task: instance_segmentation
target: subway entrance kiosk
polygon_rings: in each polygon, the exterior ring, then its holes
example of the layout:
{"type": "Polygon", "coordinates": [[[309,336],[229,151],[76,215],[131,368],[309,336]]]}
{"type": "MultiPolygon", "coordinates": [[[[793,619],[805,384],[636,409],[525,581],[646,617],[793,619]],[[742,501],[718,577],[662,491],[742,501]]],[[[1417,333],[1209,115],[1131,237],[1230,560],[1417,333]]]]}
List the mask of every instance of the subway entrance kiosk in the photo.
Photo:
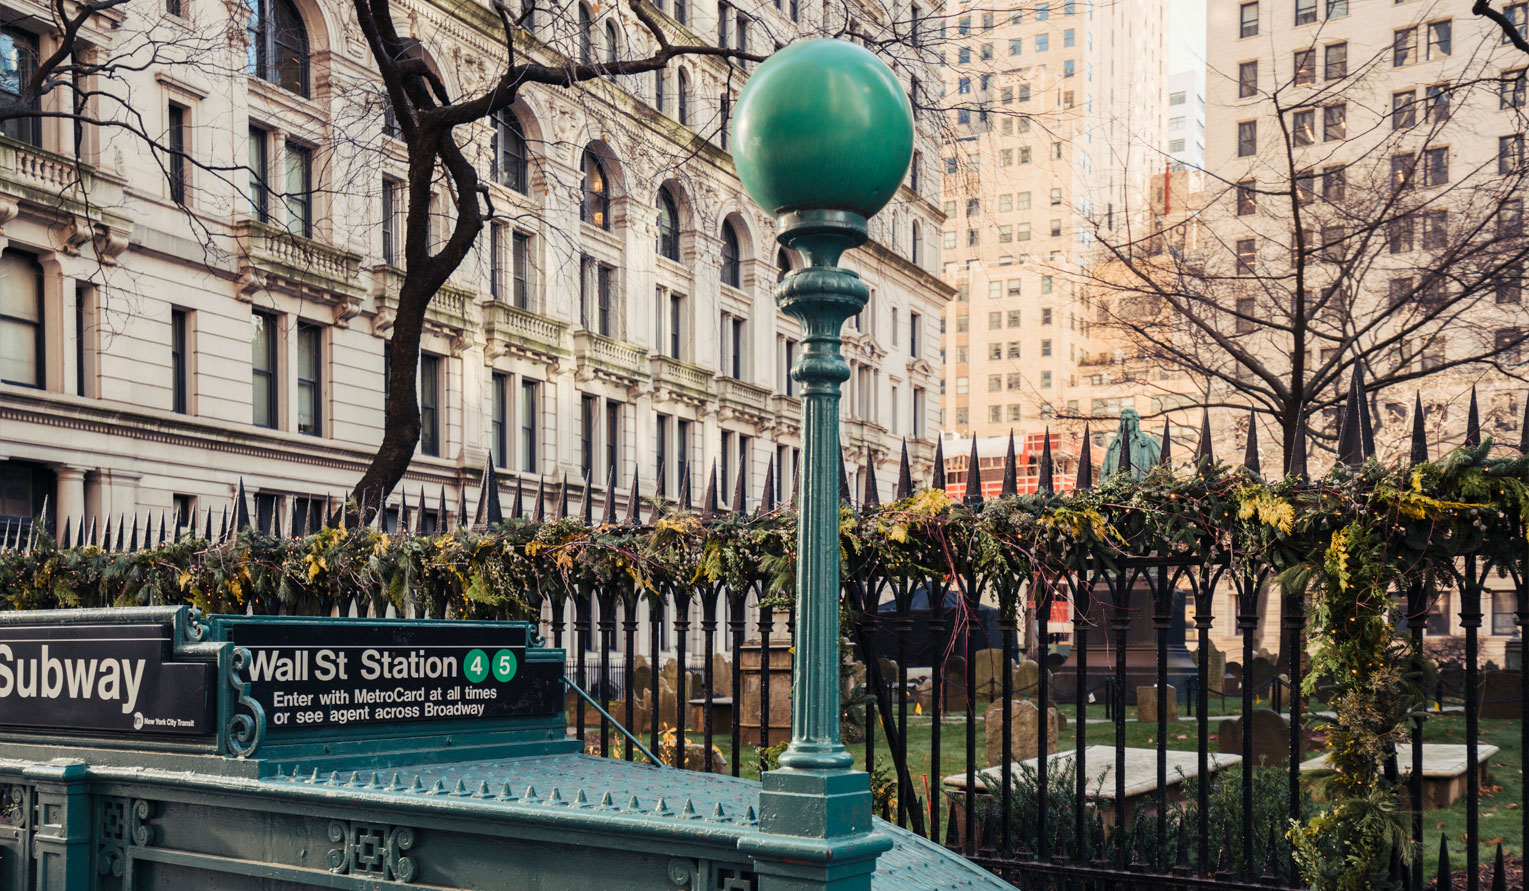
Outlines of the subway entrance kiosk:
{"type": "Polygon", "coordinates": [[[759,782],[585,755],[565,730],[563,651],[544,646],[530,623],[201,616],[188,606],[0,613],[0,889],[7,891],[90,891],[368,889],[643,889],[725,891],[839,888],[1005,888],[996,878],[931,842],[877,820],[859,836],[814,839],[759,825],[759,782]]]}

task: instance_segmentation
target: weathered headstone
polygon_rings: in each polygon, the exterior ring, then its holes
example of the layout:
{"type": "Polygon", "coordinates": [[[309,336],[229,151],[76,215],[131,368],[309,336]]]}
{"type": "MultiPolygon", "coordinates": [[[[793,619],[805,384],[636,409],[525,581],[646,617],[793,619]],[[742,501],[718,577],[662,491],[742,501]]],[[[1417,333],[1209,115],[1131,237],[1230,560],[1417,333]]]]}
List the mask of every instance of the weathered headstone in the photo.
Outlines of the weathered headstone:
{"type": "Polygon", "coordinates": [[[1483,673],[1480,684],[1480,718],[1517,718],[1521,716],[1521,698],[1523,690],[1522,672],[1516,671],[1493,670],[1483,673]]]}
{"type": "Polygon", "coordinates": [[[645,695],[651,690],[652,670],[645,660],[636,665],[633,672],[633,686],[635,690],[645,695]]]}
{"type": "MultiPolygon", "coordinates": [[[[1137,720],[1141,722],[1155,723],[1158,719],[1158,688],[1154,685],[1136,687],[1137,720]]],[[[1177,706],[1177,691],[1171,685],[1166,688],[1167,721],[1171,723],[1178,721],[1177,706]]]]}
{"type": "MultiPolygon", "coordinates": [[[[1014,761],[1021,761],[1039,756],[1039,708],[1030,700],[1013,700],[1012,705],[1011,720],[1011,756],[1014,761]]],[[[1003,702],[991,704],[985,713],[984,723],[987,766],[1001,765],[1003,756],[1003,702]]],[[[1047,751],[1052,754],[1057,751],[1061,717],[1054,707],[1048,710],[1049,718],[1046,729],[1047,751]]]]}
{"type": "MultiPolygon", "coordinates": [[[[1290,752],[1290,728],[1288,723],[1280,714],[1269,709],[1256,709],[1251,712],[1252,760],[1255,765],[1282,766],[1288,764],[1290,752]]],[[[1224,719],[1219,725],[1217,751],[1222,754],[1242,755],[1244,727],[1242,717],[1224,719]]]]}
{"type": "Polygon", "coordinates": [[[1038,697],[1039,693],[1040,667],[1034,660],[1025,659],[1015,667],[1013,683],[1015,695],[1026,697],[1038,697]]]}
{"type": "Polygon", "coordinates": [[[1222,692],[1226,695],[1239,695],[1242,690],[1243,676],[1242,665],[1238,662],[1228,662],[1223,677],[1223,683],[1222,692]]]}
{"type": "MultiPolygon", "coordinates": [[[[1227,670],[1227,664],[1226,655],[1212,644],[1208,644],[1206,653],[1205,674],[1207,681],[1207,689],[1214,693],[1224,693],[1224,681],[1227,670]]],[[[1200,655],[1197,650],[1193,655],[1195,666],[1200,666],[1200,655]]]]}
{"type": "Polygon", "coordinates": [[[713,682],[712,687],[715,697],[724,698],[733,696],[732,677],[732,663],[720,653],[714,653],[712,659],[713,682]]]}
{"type": "Polygon", "coordinates": [[[1002,650],[989,648],[977,651],[973,656],[974,664],[975,699],[979,703],[986,703],[1001,699],[1005,662],[1002,650]]]}
{"type": "Polygon", "coordinates": [[[944,708],[946,712],[957,712],[965,710],[967,701],[966,694],[966,671],[965,660],[960,657],[951,657],[946,664],[944,670],[942,694],[944,698],[944,708]]]}
{"type": "Polygon", "coordinates": [[[1253,692],[1255,696],[1266,699],[1273,693],[1267,686],[1277,673],[1274,661],[1264,656],[1256,656],[1248,665],[1244,674],[1245,682],[1253,692]]]}
{"type": "Polygon", "coordinates": [[[672,688],[678,688],[678,679],[679,667],[677,661],[674,657],[670,657],[663,666],[661,672],[661,676],[666,683],[672,688]]]}

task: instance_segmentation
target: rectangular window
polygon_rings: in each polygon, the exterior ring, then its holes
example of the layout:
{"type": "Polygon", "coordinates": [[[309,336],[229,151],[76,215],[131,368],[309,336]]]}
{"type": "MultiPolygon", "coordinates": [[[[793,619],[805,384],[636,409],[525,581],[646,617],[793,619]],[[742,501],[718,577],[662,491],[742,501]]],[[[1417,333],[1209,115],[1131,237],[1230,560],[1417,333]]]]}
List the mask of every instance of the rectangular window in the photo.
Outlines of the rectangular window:
{"type": "Polygon", "coordinates": [[[1394,30],[1392,50],[1394,67],[1401,67],[1417,60],[1417,31],[1416,27],[1394,30]]]}
{"type": "Polygon", "coordinates": [[[1344,17],[1348,15],[1349,9],[1349,4],[1348,0],[1327,0],[1327,17],[1330,19],[1344,17]]]}
{"type": "Polygon", "coordinates": [[[1500,174],[1508,174],[1517,171],[1524,162],[1524,133],[1499,137],[1499,145],[1498,168],[1500,174]]]}
{"type": "Polygon", "coordinates": [[[1240,4],[1240,23],[1239,38],[1244,38],[1255,36],[1259,33],[1259,10],[1258,5],[1256,1],[1240,4]]]}
{"type": "Polygon", "coordinates": [[[1414,89],[1392,93],[1392,130],[1399,130],[1413,127],[1416,123],[1416,95],[1414,89]]]}
{"type": "MultiPolygon", "coordinates": [[[[1526,22],[1529,22],[1529,5],[1521,2],[1506,6],[1502,11],[1508,19],[1514,30],[1520,37],[1526,33],[1526,22]]],[[[1505,33],[1501,39],[1501,43],[1505,45],[1512,43],[1510,36],[1505,33]]]]}
{"type": "Polygon", "coordinates": [[[1317,0],[1295,0],[1295,7],[1294,24],[1298,26],[1317,22],[1317,0]]]}
{"type": "Polygon", "coordinates": [[[659,497],[668,497],[669,493],[668,481],[670,476],[668,466],[670,457],[669,452],[669,433],[671,422],[671,416],[661,413],[656,414],[655,432],[656,436],[655,440],[656,490],[659,497]]]}
{"type": "Polygon", "coordinates": [[[308,435],[322,435],[322,330],[320,326],[308,323],[299,323],[297,327],[297,423],[299,432],[308,435]]]}
{"type": "Polygon", "coordinates": [[[580,452],[581,470],[586,479],[592,479],[594,475],[595,442],[598,419],[598,397],[582,395],[580,404],[581,408],[579,433],[580,437],[580,452]]]}
{"type": "Polygon", "coordinates": [[[189,332],[189,314],[185,309],[171,309],[171,360],[172,382],[172,409],[175,413],[184,414],[188,413],[189,393],[189,332]]]}
{"type": "Polygon", "coordinates": [[[441,449],[440,424],[441,376],[441,357],[428,354],[420,354],[419,365],[420,447],[423,455],[439,457],[441,449]]]}
{"type": "Polygon", "coordinates": [[[1504,269],[1494,279],[1494,293],[1495,303],[1500,305],[1517,304],[1522,303],[1522,286],[1524,274],[1524,267],[1519,264],[1513,264],[1504,269]]]}
{"type": "Polygon", "coordinates": [[[169,194],[172,201],[179,205],[185,206],[187,195],[186,120],[187,108],[178,104],[170,103],[167,110],[167,131],[166,136],[168,152],[166,171],[168,176],[169,194]]]}
{"type": "Polygon", "coordinates": [[[916,359],[920,358],[923,337],[921,313],[910,312],[909,317],[910,336],[909,343],[909,351],[910,357],[916,359]]]}
{"type": "Polygon", "coordinates": [[[1236,241],[1237,275],[1253,275],[1256,258],[1256,240],[1249,238],[1236,241]]]}
{"type": "Polygon", "coordinates": [[[44,362],[44,321],[41,270],[31,255],[7,249],[0,257],[0,280],[5,286],[0,288],[0,382],[42,389],[45,383],[44,362]]]}
{"type": "Polygon", "coordinates": [[[1452,52],[1452,20],[1445,20],[1427,24],[1427,58],[1431,60],[1450,56],[1452,52]]]}
{"type": "Polygon", "coordinates": [[[1346,188],[1346,173],[1343,167],[1336,166],[1324,168],[1322,175],[1322,193],[1324,198],[1330,202],[1339,202],[1344,200],[1346,188]]]}
{"type": "MultiPolygon", "coordinates": [[[[1257,95],[1258,61],[1239,63],[1239,98],[1248,98],[1257,95]]],[[[1174,119],[1182,122],[1182,118],[1174,119]]]]}
{"type": "Polygon", "coordinates": [[[252,314],[252,423],[256,426],[271,428],[277,427],[277,399],[278,393],[277,370],[277,326],[275,316],[257,312],[252,314]]]}
{"type": "Polygon", "coordinates": [[[1525,105],[1526,93],[1526,69],[1521,68],[1505,72],[1502,76],[1500,87],[1500,109],[1521,108],[1525,105]]]}
{"type": "Polygon", "coordinates": [[[1450,87],[1446,84],[1429,85],[1426,89],[1425,117],[1429,122],[1442,123],[1449,119],[1450,111],[1450,87]]]}
{"type": "Polygon", "coordinates": [[[1425,210],[1422,215],[1422,247],[1426,250],[1436,250],[1443,249],[1447,243],[1448,211],[1442,210],[1425,210]]]}
{"type": "Polygon", "coordinates": [[[1294,55],[1294,86],[1314,84],[1316,79],[1316,53],[1314,49],[1296,51],[1294,55]]]}
{"type": "Polygon", "coordinates": [[[1413,250],[1415,224],[1413,218],[1409,215],[1404,215],[1391,220],[1387,225],[1388,247],[1389,253],[1394,254],[1406,253],[1413,250]]]}
{"type": "Polygon", "coordinates": [[[312,237],[313,227],[313,203],[312,150],[289,141],[285,147],[285,189],[284,200],[287,216],[286,224],[288,232],[305,237],[312,237]]]}
{"type": "Polygon", "coordinates": [[[504,231],[506,227],[498,223],[492,223],[487,228],[489,236],[490,260],[490,295],[495,301],[503,301],[505,288],[504,249],[504,231]]]}
{"type": "Polygon", "coordinates": [[[1390,162],[1391,170],[1391,184],[1393,191],[1402,191],[1411,187],[1413,179],[1415,163],[1415,156],[1410,152],[1393,155],[1390,162]]]}
{"type": "Polygon", "coordinates": [[[491,378],[491,420],[490,443],[491,459],[495,467],[506,468],[508,461],[508,441],[507,422],[509,391],[509,376],[501,372],[493,372],[491,378]]]}
{"type": "Polygon", "coordinates": [[[1256,203],[1255,180],[1244,180],[1236,184],[1236,213],[1240,216],[1250,215],[1256,212],[1256,203]]]}
{"type": "Polygon", "coordinates": [[[1447,184],[1449,180],[1449,147],[1426,148],[1423,155],[1424,166],[1423,173],[1423,186],[1437,186],[1447,184]]]}
{"type": "Polygon", "coordinates": [[[1340,103],[1323,107],[1323,142],[1342,140],[1346,137],[1346,104],[1340,103]]]}
{"type": "Polygon", "coordinates": [[[1250,157],[1256,155],[1257,137],[1257,126],[1256,121],[1247,121],[1238,123],[1237,135],[1238,157],[1250,157]]]}
{"type": "Polygon", "coordinates": [[[1303,147],[1312,145],[1315,141],[1315,109],[1300,109],[1292,112],[1291,118],[1292,144],[1296,147],[1303,147]]]}
{"type": "Polygon", "coordinates": [[[1344,78],[1347,74],[1347,42],[1342,42],[1328,45],[1324,49],[1324,79],[1330,81],[1344,78]]]}
{"type": "Polygon", "coordinates": [[[539,382],[522,378],[520,388],[519,417],[520,415],[519,460],[521,470],[529,473],[538,471],[538,423],[539,401],[539,382]]]}
{"type": "Polygon", "coordinates": [[[251,215],[260,222],[270,221],[269,192],[267,186],[267,178],[269,174],[269,139],[266,131],[256,127],[250,127],[248,133],[248,157],[247,166],[249,179],[248,190],[251,215]]]}
{"type": "Polygon", "coordinates": [[[731,492],[728,482],[731,478],[733,454],[733,442],[734,434],[725,430],[720,433],[720,447],[719,452],[720,462],[717,497],[720,504],[728,505],[731,492]]]}
{"type": "Polygon", "coordinates": [[[533,255],[530,235],[519,231],[513,231],[511,237],[511,270],[513,278],[511,295],[514,306],[521,309],[531,309],[533,255]]]}
{"type": "Polygon", "coordinates": [[[606,475],[607,479],[614,478],[619,486],[622,477],[621,456],[622,403],[607,400],[605,404],[605,429],[606,475]]]}
{"type": "Polygon", "coordinates": [[[385,265],[394,266],[398,265],[398,218],[402,205],[400,201],[402,182],[384,177],[382,184],[381,236],[382,240],[382,258],[385,265]]]}
{"type": "MultiPolygon", "coordinates": [[[[21,95],[21,85],[36,73],[39,55],[39,40],[34,34],[15,28],[0,28],[0,90],[0,94],[13,109],[26,103],[24,107],[37,112],[41,108],[40,97],[34,96],[24,101],[21,95]]],[[[18,116],[0,123],[0,132],[13,139],[35,146],[41,147],[41,118],[37,116],[18,116]]]]}

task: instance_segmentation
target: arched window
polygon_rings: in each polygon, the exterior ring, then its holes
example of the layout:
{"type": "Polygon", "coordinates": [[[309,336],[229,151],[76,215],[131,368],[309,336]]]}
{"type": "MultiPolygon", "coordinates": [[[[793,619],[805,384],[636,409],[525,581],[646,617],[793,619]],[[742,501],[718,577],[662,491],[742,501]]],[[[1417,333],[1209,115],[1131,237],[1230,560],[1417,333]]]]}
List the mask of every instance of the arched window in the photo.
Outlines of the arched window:
{"type": "Polygon", "coordinates": [[[503,109],[497,116],[494,140],[495,171],[498,182],[522,194],[528,193],[528,152],[522,127],[516,115],[510,109],[503,109]]]}
{"type": "Polygon", "coordinates": [[[784,248],[780,248],[777,254],[777,282],[783,281],[786,275],[793,269],[789,253],[784,248]]]}
{"type": "Polygon", "coordinates": [[[659,255],[676,261],[680,260],[679,245],[679,220],[676,203],[667,188],[661,188],[658,193],[657,204],[657,220],[658,234],[656,247],[659,255]]]}
{"type": "Polygon", "coordinates": [[[722,229],[722,249],[721,278],[723,283],[736,288],[741,287],[741,264],[739,240],[736,230],[730,222],[724,221],[722,229]]]}
{"type": "Polygon", "coordinates": [[[583,174],[582,197],[580,209],[580,219],[604,229],[610,229],[610,201],[608,180],[602,164],[592,151],[586,149],[583,158],[583,174]]]}
{"type": "Polygon", "coordinates": [[[921,245],[921,228],[919,222],[915,220],[912,224],[911,251],[910,259],[915,265],[919,263],[919,257],[921,245]]]}
{"type": "Polygon", "coordinates": [[[606,55],[606,60],[609,64],[617,62],[618,46],[618,37],[616,25],[613,21],[608,21],[605,27],[606,55]]]}
{"type": "Polygon", "coordinates": [[[660,68],[655,70],[654,108],[661,113],[666,111],[666,72],[664,68],[660,68]]]}
{"type": "Polygon", "coordinates": [[[689,89],[689,78],[685,69],[681,68],[677,74],[677,117],[680,123],[688,125],[689,89]]]}
{"type": "Polygon", "coordinates": [[[246,0],[249,9],[247,63],[248,73],[305,97],[309,96],[309,41],[303,21],[291,0],[246,0]]]}
{"type": "Polygon", "coordinates": [[[593,62],[594,54],[592,16],[588,6],[580,3],[578,17],[579,59],[581,63],[589,64],[593,62]]]}

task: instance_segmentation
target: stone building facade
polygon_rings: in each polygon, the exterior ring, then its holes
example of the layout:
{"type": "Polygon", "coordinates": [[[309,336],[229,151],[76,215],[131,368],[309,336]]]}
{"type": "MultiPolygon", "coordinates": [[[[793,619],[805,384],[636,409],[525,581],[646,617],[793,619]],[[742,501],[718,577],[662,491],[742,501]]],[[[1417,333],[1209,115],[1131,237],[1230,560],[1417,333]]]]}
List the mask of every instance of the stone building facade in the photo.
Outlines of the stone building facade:
{"type": "MultiPolygon", "coordinates": [[[[120,86],[146,129],[197,162],[183,165],[116,128],[72,126],[55,117],[8,127],[0,143],[0,295],[0,515],[29,517],[48,499],[55,518],[219,511],[244,480],[259,520],[316,517],[326,499],[344,498],[381,439],[387,342],[401,276],[404,157],[351,5],[337,0],[263,0],[249,21],[208,0],[179,1],[123,8],[122,22],[86,35],[104,53],[129,41],[162,40],[174,62],[125,73],[120,86]]],[[[402,489],[456,504],[459,488],[495,463],[507,505],[518,486],[530,497],[540,480],[592,479],[599,511],[613,474],[624,502],[635,474],[643,492],[675,496],[685,472],[698,502],[714,466],[725,506],[740,474],[753,507],[770,464],[787,495],[801,441],[800,405],[787,373],[801,333],[771,298],[781,270],[801,260],[774,245],[773,220],[746,198],[727,152],[729,110],[751,66],[690,56],[657,75],[597,81],[578,91],[525,87],[510,114],[472,129],[467,152],[484,173],[496,214],[473,253],[430,304],[419,375],[424,434],[402,489]]],[[[874,459],[888,488],[905,438],[919,477],[929,476],[938,424],[939,320],[951,291],[938,277],[940,211],[931,121],[920,119],[915,169],[890,206],[872,222],[872,242],[845,258],[873,288],[872,305],[846,329],[846,354],[855,370],[843,400],[851,473],[874,459]]],[[[504,61],[498,21],[488,3],[447,6],[419,1],[394,12],[453,96],[481,92],[504,61]]],[[[657,12],[674,40],[755,50],[844,28],[844,11],[790,2],[742,7],[666,0],[657,12]]],[[[514,41],[517,52],[554,66],[571,57],[623,58],[652,51],[641,26],[623,6],[571,6],[554,17],[539,11],[514,41]]],[[[0,47],[20,66],[56,44],[45,26],[7,26],[0,47]]],[[[908,27],[909,9],[885,9],[887,22],[862,15],[852,26],[867,35],[908,27]]],[[[450,228],[449,192],[431,197],[440,237],[450,228]]],[[[21,0],[11,20],[47,22],[47,7],[21,0]]],[[[916,51],[894,65],[905,85],[923,75],[916,51]]],[[[42,110],[73,100],[50,94],[42,110]]]]}

